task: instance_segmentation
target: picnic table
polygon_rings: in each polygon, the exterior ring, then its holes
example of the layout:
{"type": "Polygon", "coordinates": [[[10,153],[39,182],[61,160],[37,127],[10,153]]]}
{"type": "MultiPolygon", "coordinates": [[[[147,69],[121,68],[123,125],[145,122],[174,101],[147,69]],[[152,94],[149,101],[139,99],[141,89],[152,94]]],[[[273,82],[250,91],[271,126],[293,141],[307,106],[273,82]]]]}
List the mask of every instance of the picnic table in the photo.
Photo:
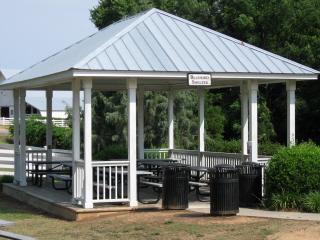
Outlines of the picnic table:
{"type": "Polygon", "coordinates": [[[55,173],[60,174],[65,173],[70,174],[71,172],[70,168],[68,171],[62,169],[58,169],[63,166],[68,163],[68,162],[72,164],[72,162],[70,161],[29,161],[27,162],[28,164],[30,163],[34,165],[34,169],[30,170],[32,179],[32,183],[40,187],[42,186],[43,175],[46,175],[51,173],[55,173]],[[40,166],[45,166],[46,168],[44,169],[40,169],[40,166]],[[46,167],[50,166],[49,167],[49,168],[46,167]],[[56,166],[51,166],[54,165],[56,166]]]}

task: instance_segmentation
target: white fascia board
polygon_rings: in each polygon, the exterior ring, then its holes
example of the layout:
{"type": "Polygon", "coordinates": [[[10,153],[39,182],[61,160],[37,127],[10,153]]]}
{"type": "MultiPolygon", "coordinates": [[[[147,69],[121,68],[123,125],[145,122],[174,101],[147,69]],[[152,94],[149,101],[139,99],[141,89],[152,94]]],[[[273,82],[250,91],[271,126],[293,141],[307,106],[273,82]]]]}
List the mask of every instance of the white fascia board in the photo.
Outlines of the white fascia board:
{"type": "Polygon", "coordinates": [[[268,74],[258,73],[260,74],[250,73],[211,73],[212,79],[231,79],[236,80],[234,79],[241,80],[248,80],[252,79],[261,80],[296,80],[300,81],[309,80],[317,80],[319,79],[318,74],[268,74]]]}
{"type": "MultiPolygon", "coordinates": [[[[98,77],[96,78],[103,77],[128,78],[146,78],[150,79],[155,78],[160,79],[158,78],[175,79],[183,79],[187,78],[188,72],[152,72],[130,71],[114,71],[92,70],[79,70],[75,69],[73,72],[73,77],[98,77]]],[[[212,79],[237,80],[246,80],[250,79],[265,80],[317,80],[318,78],[318,74],[281,74],[247,73],[211,73],[212,79]]]]}
{"type": "Polygon", "coordinates": [[[14,82],[5,82],[0,83],[0,89],[7,90],[11,90],[17,88],[21,88],[30,89],[43,87],[50,86],[67,82],[71,80],[73,76],[71,70],[66,70],[68,71],[65,71],[37,78],[30,79],[22,81],[14,82]]]}
{"type": "Polygon", "coordinates": [[[108,77],[109,78],[144,78],[151,79],[155,78],[160,79],[158,78],[170,79],[174,78],[175,79],[183,79],[187,77],[187,73],[183,72],[149,72],[143,71],[145,72],[139,71],[114,71],[94,70],[73,70],[73,76],[77,78],[86,77],[97,78],[101,77],[104,78],[108,77]]]}

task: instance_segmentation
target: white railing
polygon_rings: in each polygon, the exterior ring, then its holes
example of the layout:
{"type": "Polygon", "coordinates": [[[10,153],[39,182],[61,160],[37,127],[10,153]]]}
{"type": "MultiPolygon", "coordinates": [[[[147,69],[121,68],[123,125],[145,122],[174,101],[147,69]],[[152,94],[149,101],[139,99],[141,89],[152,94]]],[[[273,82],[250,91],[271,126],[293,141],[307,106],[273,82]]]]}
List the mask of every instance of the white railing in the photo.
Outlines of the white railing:
{"type": "Polygon", "coordinates": [[[144,158],[147,159],[164,159],[169,157],[169,149],[165,148],[161,148],[163,149],[145,149],[144,152],[144,158]]]}
{"type": "MultiPolygon", "coordinates": [[[[31,173],[31,171],[35,170],[35,166],[34,162],[37,162],[46,161],[47,150],[26,150],[26,171],[27,177],[30,177],[31,173]]],[[[39,165],[39,170],[44,170],[46,169],[46,165],[44,163],[43,165],[39,165]]]]}
{"type": "Polygon", "coordinates": [[[1,154],[0,161],[0,176],[3,175],[13,175],[14,171],[14,151],[10,149],[0,149],[0,156],[1,154]]]}
{"type": "Polygon", "coordinates": [[[84,161],[82,160],[78,160],[80,161],[74,161],[73,178],[73,197],[77,204],[81,205],[84,201],[84,180],[85,176],[84,167],[84,161]]]}
{"type": "Polygon", "coordinates": [[[93,173],[93,203],[110,202],[129,202],[128,193],[128,179],[129,161],[92,161],[93,173]]]}
{"type": "MultiPolygon", "coordinates": [[[[61,127],[68,127],[67,125],[67,121],[64,119],[52,119],[53,125],[61,127]]],[[[0,117],[0,125],[6,126],[13,125],[13,122],[14,118],[10,118],[0,117]]],[[[46,124],[46,119],[35,119],[35,120],[43,123],[46,124]]],[[[27,118],[28,120],[28,117],[27,118]]]]}
{"type": "Polygon", "coordinates": [[[210,152],[200,152],[196,150],[170,150],[169,152],[169,156],[174,159],[178,159],[180,161],[179,162],[187,164],[191,166],[196,166],[213,167],[220,164],[229,164],[233,166],[239,165],[243,162],[248,161],[248,155],[244,155],[235,153],[210,152]]]}

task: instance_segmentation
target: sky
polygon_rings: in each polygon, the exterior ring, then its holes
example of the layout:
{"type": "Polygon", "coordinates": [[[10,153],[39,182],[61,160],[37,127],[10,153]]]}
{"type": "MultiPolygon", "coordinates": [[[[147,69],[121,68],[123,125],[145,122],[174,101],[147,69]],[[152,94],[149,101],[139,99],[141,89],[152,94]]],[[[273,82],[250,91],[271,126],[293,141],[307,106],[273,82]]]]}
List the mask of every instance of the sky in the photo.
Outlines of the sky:
{"type": "MultiPolygon", "coordinates": [[[[11,69],[22,70],[70,45],[75,42],[97,31],[94,25],[90,20],[90,14],[89,10],[98,4],[98,0],[0,0],[0,69],[11,69]]],[[[44,99],[44,93],[34,92],[28,92],[26,97],[40,97],[44,99]]],[[[54,98],[64,96],[64,93],[54,93],[54,98]]]]}

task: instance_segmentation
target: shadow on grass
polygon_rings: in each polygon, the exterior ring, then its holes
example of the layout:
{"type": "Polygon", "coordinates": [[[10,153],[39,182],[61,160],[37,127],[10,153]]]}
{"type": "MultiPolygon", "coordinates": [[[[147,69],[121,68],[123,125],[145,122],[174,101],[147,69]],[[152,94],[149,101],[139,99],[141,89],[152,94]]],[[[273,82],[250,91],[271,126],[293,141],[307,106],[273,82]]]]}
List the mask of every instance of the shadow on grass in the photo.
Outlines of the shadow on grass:
{"type": "Polygon", "coordinates": [[[13,199],[7,196],[2,193],[0,193],[0,219],[4,220],[13,221],[28,219],[35,217],[37,215],[43,215],[43,212],[42,212],[31,207],[22,202],[13,199]]]}

